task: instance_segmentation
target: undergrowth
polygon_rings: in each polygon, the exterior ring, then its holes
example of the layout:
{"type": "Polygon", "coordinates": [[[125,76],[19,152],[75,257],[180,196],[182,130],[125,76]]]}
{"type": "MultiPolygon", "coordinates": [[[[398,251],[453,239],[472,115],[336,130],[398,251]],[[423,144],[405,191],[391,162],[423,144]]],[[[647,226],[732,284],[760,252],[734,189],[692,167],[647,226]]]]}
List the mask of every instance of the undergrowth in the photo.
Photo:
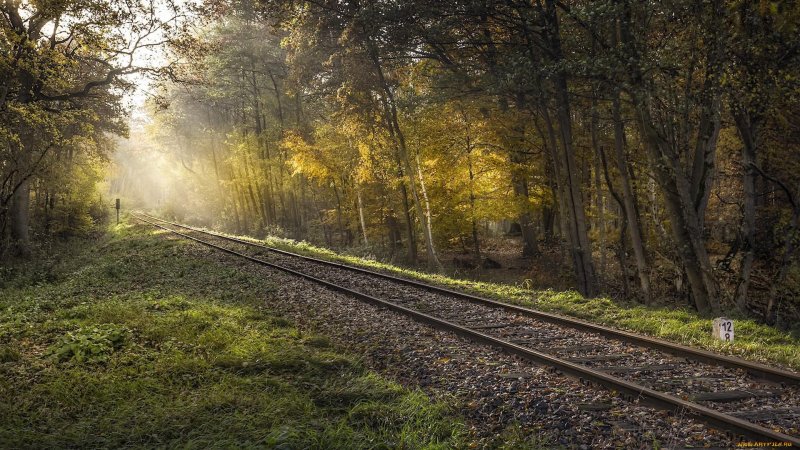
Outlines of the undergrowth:
{"type": "Polygon", "coordinates": [[[298,331],[291,322],[263,308],[263,297],[277,294],[269,279],[256,278],[186,252],[187,242],[154,237],[149,228],[124,224],[114,227],[109,235],[67,258],[5,280],[0,296],[0,448],[126,447],[239,448],[449,448],[466,446],[464,427],[448,404],[433,402],[421,391],[409,391],[368,371],[357,360],[332,348],[327,338],[298,331]]]}

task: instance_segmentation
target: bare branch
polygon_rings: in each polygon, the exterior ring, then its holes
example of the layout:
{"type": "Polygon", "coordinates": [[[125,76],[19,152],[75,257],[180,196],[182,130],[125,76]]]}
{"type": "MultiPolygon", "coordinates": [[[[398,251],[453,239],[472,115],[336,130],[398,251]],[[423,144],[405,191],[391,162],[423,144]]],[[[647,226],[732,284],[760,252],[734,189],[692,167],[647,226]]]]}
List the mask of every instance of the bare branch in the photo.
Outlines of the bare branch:
{"type": "Polygon", "coordinates": [[[751,163],[749,166],[755,170],[764,178],[775,183],[783,190],[787,197],[787,198],[793,209],[797,209],[798,205],[793,193],[782,181],[766,173],[754,163],[751,163]]]}

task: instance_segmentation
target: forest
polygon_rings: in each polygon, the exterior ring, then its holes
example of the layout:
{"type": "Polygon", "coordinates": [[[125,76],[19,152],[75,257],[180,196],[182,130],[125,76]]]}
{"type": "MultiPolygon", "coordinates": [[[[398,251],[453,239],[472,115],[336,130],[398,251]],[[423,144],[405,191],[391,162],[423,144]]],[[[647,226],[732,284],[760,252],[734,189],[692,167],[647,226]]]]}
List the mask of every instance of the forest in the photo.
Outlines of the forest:
{"type": "Polygon", "coordinates": [[[196,225],[253,237],[281,236],[440,273],[455,263],[480,270],[493,247],[510,239],[528,270],[564,273],[570,287],[587,297],[609,294],[647,305],[688,305],[704,314],[735,310],[781,328],[792,325],[800,314],[800,3],[788,0],[670,0],[665,2],[541,0],[368,1],[350,0],[212,0],[201,3],[103,0],[31,1],[5,0],[0,8],[0,257],[7,268],[47,250],[53,241],[97,233],[97,227],[113,219],[113,198],[121,198],[126,208],[146,209],[196,225]],[[131,95],[142,90],[148,99],[137,103],[131,95]]]}
{"type": "Polygon", "coordinates": [[[800,448],[800,0],[0,0],[0,448],[508,449],[800,448]]]}

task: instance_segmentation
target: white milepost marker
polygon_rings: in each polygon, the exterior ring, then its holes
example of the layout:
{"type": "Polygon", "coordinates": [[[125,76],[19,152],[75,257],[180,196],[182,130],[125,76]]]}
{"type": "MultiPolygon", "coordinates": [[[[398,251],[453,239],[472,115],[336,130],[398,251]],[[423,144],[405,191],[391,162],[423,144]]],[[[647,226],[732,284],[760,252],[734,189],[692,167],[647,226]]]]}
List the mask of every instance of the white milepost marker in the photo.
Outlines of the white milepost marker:
{"type": "Polygon", "coordinates": [[[734,325],[733,320],[724,317],[720,317],[713,320],[713,337],[720,340],[732,342],[734,339],[734,325]]]}

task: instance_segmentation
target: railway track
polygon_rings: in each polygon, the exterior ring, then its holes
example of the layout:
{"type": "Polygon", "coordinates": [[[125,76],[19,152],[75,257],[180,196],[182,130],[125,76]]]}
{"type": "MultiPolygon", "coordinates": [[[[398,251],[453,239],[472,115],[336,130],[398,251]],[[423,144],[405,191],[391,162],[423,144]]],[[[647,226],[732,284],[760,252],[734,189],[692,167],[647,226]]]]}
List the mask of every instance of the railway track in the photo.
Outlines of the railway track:
{"type": "Polygon", "coordinates": [[[582,321],[537,311],[365,269],[317,259],[141,214],[133,214],[137,219],[180,236],[250,261],[296,275],[367,302],[389,308],[440,329],[455,333],[478,342],[498,347],[521,358],[552,367],[564,373],[605,387],[654,406],[698,419],[720,429],[761,442],[780,442],[800,449],[800,374],[768,366],[609,328],[582,321]]]}

